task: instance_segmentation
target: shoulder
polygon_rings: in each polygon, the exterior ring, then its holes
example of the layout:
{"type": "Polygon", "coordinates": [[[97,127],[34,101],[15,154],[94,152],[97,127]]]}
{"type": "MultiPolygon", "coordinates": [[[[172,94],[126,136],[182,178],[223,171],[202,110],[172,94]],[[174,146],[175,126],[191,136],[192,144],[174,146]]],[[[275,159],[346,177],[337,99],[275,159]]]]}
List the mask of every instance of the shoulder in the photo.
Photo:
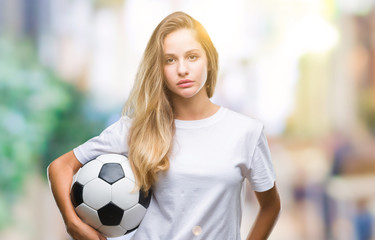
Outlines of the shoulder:
{"type": "Polygon", "coordinates": [[[122,116],[109,125],[108,126],[102,133],[108,134],[113,133],[123,133],[124,131],[128,131],[131,125],[132,119],[131,119],[127,116],[124,115],[122,116]]]}
{"type": "Polygon", "coordinates": [[[259,120],[255,118],[249,116],[242,113],[237,112],[227,108],[225,108],[226,113],[225,115],[225,119],[227,123],[230,123],[233,128],[253,132],[259,132],[259,133],[263,130],[264,124],[259,120]]]}
{"type": "Polygon", "coordinates": [[[255,118],[242,113],[237,112],[226,108],[225,120],[226,124],[225,129],[227,136],[235,136],[239,143],[243,144],[245,151],[246,149],[246,154],[253,153],[261,138],[263,132],[264,126],[263,122],[255,118]]]}
{"type": "Polygon", "coordinates": [[[128,126],[130,126],[132,121],[134,120],[132,119],[128,116],[126,115],[122,115],[120,119],[118,121],[122,124],[128,126]]]}

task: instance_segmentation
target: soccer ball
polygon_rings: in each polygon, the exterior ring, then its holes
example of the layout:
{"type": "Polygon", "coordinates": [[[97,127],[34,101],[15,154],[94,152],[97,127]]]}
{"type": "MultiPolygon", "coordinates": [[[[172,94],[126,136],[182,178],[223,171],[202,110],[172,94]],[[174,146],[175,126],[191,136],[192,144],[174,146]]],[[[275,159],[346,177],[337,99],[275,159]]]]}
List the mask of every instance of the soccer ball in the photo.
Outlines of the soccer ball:
{"type": "Polygon", "coordinates": [[[129,233],[137,229],[145,214],[151,199],[151,191],[146,198],[142,191],[133,192],[135,185],[134,175],[132,171],[127,157],[117,154],[105,154],[85,164],[77,173],[74,177],[71,189],[71,200],[77,214],[83,221],[97,230],[107,237],[118,237],[129,233]]]}

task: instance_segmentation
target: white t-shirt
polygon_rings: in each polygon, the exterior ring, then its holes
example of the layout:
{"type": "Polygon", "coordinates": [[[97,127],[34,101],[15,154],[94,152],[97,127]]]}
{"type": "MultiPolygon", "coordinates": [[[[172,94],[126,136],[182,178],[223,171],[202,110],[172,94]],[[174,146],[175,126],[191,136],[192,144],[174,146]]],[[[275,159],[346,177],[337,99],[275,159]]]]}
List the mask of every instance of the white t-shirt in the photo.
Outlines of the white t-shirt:
{"type": "MultiPolygon", "coordinates": [[[[274,186],[275,174],[267,141],[263,131],[263,124],[259,121],[225,108],[221,107],[215,114],[205,119],[189,121],[181,120],[175,120],[176,132],[170,158],[170,167],[168,171],[159,174],[157,182],[153,187],[153,193],[150,205],[144,218],[133,237],[134,240],[160,240],[227,239],[240,240],[241,208],[242,203],[241,190],[245,177],[249,180],[254,191],[262,192],[268,190],[274,186]]],[[[80,163],[84,163],[104,153],[115,153],[127,155],[128,149],[126,138],[131,121],[128,117],[123,117],[106,129],[98,136],[91,139],[73,150],[80,163]]]]}

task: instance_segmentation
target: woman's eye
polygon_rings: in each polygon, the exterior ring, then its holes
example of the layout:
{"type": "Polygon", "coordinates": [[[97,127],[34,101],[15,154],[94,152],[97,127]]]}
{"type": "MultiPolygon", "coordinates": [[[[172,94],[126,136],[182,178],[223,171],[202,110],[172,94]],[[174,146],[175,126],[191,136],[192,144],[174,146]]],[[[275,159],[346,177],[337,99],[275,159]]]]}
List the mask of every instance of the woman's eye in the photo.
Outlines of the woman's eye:
{"type": "Polygon", "coordinates": [[[166,61],[166,63],[173,63],[174,61],[174,59],[172,58],[167,58],[166,61]]]}
{"type": "Polygon", "coordinates": [[[189,60],[196,60],[198,57],[195,55],[191,55],[187,58],[189,58],[189,60]]]}

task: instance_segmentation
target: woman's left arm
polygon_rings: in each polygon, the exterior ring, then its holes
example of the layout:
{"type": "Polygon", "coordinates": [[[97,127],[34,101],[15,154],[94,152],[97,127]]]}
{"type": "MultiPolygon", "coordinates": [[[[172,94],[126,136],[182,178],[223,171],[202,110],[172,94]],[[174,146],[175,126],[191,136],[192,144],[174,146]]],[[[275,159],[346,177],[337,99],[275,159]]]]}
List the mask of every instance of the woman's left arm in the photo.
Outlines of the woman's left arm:
{"type": "Polygon", "coordinates": [[[254,223],[246,239],[249,240],[263,240],[267,239],[271,232],[278,218],[280,212],[281,206],[279,195],[275,184],[273,188],[264,192],[255,192],[256,197],[259,203],[260,207],[258,214],[254,223]]]}

